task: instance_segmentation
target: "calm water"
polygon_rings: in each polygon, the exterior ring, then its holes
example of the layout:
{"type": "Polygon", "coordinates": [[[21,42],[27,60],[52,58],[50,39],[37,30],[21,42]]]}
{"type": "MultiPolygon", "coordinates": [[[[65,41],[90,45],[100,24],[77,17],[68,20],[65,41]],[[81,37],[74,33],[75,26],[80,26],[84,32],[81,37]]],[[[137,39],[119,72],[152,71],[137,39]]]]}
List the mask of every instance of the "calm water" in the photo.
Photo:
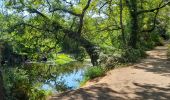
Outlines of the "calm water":
{"type": "MultiPolygon", "coordinates": [[[[70,88],[68,89],[76,89],[80,87],[80,83],[83,79],[83,75],[85,71],[87,68],[87,67],[92,66],[90,62],[91,61],[87,61],[83,63],[77,62],[72,63],[71,66],[74,66],[75,65],[75,69],[74,67],[70,70],[73,70],[70,72],[66,72],[62,73],[57,77],[56,77],[55,81],[53,80],[54,81],[49,81],[49,82],[44,84],[42,87],[42,89],[47,90],[57,91],[55,87],[57,86],[57,84],[55,83],[62,82],[61,84],[63,84],[67,86],[68,87],[70,88]],[[76,64],[79,63],[78,65],[76,64]]],[[[66,66],[62,66],[65,67],[70,67],[69,64],[66,66]]],[[[58,85],[58,86],[60,87],[60,85],[58,85]]]]}
{"type": "MultiPolygon", "coordinates": [[[[83,79],[84,70],[86,69],[78,69],[80,70],[76,70],[72,73],[68,74],[63,74],[59,76],[56,80],[56,82],[65,82],[63,83],[72,89],[76,89],[80,87],[80,81],[84,80],[83,79]]],[[[49,84],[44,84],[42,87],[42,89],[47,90],[51,90],[56,91],[55,88],[55,83],[51,81],[49,84]]]]}
{"type": "Polygon", "coordinates": [[[17,65],[19,66],[8,68],[11,70],[10,73],[17,73],[15,72],[11,72],[15,69],[17,69],[18,72],[19,70],[19,73],[24,73],[24,75],[28,76],[30,83],[31,86],[38,86],[37,88],[49,91],[58,92],[72,89],[76,89],[80,87],[80,83],[83,79],[83,75],[86,69],[90,66],[92,66],[89,60],[87,60],[83,62],[74,61],[67,64],[61,65],[57,65],[53,62],[52,61],[48,62],[31,62],[25,63],[22,65],[17,65]]]}

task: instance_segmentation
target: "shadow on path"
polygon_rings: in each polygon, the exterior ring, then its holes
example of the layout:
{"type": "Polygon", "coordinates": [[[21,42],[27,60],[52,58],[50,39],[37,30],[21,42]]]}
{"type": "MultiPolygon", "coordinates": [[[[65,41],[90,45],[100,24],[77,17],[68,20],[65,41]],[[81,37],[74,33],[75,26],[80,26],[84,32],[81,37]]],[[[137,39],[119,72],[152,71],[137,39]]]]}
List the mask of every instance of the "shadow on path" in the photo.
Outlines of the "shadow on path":
{"type": "Polygon", "coordinates": [[[130,94],[135,95],[137,96],[132,98],[131,99],[128,92],[123,92],[125,91],[118,92],[112,89],[108,88],[106,84],[98,84],[97,86],[93,86],[86,88],[82,88],[75,91],[70,91],[62,93],[52,97],[50,100],[169,100],[170,98],[170,86],[167,88],[165,88],[159,87],[153,84],[154,85],[148,84],[142,84],[134,83],[135,86],[137,86],[137,89],[134,90],[136,91],[130,94]]]}
{"type": "Polygon", "coordinates": [[[135,93],[137,96],[135,99],[136,100],[169,100],[170,98],[170,86],[169,86],[165,88],[159,87],[153,84],[142,84],[134,83],[135,86],[137,86],[137,89],[135,93]]]}
{"type": "Polygon", "coordinates": [[[107,87],[107,84],[99,84],[97,85],[86,88],[81,88],[75,91],[70,91],[62,93],[52,97],[50,100],[124,100],[126,99],[118,96],[117,97],[116,94],[120,94],[119,93],[107,87]],[[113,95],[114,93],[115,95],[113,95]]]}
{"type": "Polygon", "coordinates": [[[135,67],[135,68],[140,69],[147,70],[145,71],[151,72],[162,75],[163,76],[170,76],[170,61],[167,60],[167,53],[166,55],[167,51],[167,48],[165,47],[157,47],[155,50],[147,52],[149,56],[148,55],[147,59],[142,60],[141,63],[137,64],[135,67]]]}

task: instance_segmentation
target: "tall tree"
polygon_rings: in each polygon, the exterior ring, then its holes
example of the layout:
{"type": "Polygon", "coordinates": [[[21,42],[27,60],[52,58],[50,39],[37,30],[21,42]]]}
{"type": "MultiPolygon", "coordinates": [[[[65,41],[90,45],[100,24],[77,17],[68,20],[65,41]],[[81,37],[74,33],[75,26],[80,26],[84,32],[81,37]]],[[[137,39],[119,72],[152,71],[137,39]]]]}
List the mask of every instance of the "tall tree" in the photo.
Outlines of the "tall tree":
{"type": "MultiPolygon", "coordinates": [[[[134,47],[132,48],[136,48],[137,44],[138,36],[139,32],[141,32],[139,26],[139,22],[138,17],[142,14],[153,12],[157,11],[156,16],[157,16],[159,10],[165,7],[170,4],[170,1],[167,2],[163,1],[160,2],[158,7],[145,10],[139,10],[138,4],[139,4],[138,0],[126,0],[127,6],[129,10],[130,14],[131,22],[131,31],[130,35],[129,46],[134,47]]],[[[148,31],[151,31],[155,28],[153,28],[148,31]]],[[[155,24],[154,25],[155,27],[155,24]]],[[[145,31],[146,33],[146,30],[145,31]]]]}

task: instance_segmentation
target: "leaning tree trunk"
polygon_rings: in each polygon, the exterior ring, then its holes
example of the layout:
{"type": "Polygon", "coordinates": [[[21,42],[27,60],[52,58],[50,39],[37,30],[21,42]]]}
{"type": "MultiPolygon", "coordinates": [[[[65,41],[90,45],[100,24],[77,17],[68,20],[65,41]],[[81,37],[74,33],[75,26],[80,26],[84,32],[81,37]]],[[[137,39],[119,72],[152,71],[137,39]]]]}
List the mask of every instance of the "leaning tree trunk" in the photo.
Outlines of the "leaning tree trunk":
{"type": "Polygon", "coordinates": [[[98,59],[99,59],[99,55],[100,51],[98,46],[92,43],[86,39],[82,37],[79,39],[80,44],[84,47],[89,56],[90,56],[91,62],[93,65],[93,66],[97,66],[99,64],[98,59]]]}
{"type": "Polygon", "coordinates": [[[99,59],[99,55],[100,51],[98,46],[92,43],[83,37],[81,36],[75,35],[75,33],[74,32],[70,32],[70,34],[68,30],[67,32],[64,33],[67,33],[67,36],[72,39],[78,43],[83,47],[84,47],[89,56],[90,56],[91,62],[93,66],[97,66],[99,64],[98,59],[99,59]]]}

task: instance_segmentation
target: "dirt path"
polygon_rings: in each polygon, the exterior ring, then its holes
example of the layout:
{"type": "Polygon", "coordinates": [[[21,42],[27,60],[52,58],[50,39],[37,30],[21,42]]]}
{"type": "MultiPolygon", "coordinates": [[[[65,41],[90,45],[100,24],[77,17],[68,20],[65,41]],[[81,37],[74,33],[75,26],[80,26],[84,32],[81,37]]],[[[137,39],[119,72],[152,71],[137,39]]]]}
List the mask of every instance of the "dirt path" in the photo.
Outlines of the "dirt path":
{"type": "Polygon", "coordinates": [[[106,76],[101,79],[90,82],[84,87],[74,91],[70,91],[55,95],[49,100],[170,100],[170,61],[167,60],[166,51],[167,53],[167,46],[160,46],[151,51],[146,52],[149,56],[145,59],[141,60],[141,62],[132,66],[127,67],[114,70],[108,72],[106,76]]]}

